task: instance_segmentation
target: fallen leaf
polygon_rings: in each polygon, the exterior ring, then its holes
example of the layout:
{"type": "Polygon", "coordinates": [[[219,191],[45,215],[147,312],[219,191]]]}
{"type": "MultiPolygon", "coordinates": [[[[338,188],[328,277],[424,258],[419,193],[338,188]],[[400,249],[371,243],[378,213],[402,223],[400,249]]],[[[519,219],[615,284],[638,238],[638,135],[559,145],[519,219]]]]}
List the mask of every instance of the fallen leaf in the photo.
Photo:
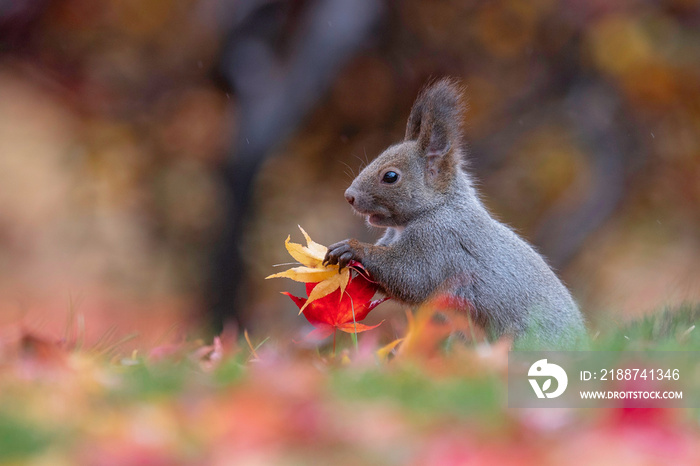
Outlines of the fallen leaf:
{"type": "MultiPolygon", "coordinates": [[[[371,301],[377,290],[377,285],[359,273],[350,279],[342,295],[339,287],[326,295],[311,302],[307,299],[294,296],[289,293],[283,293],[293,300],[307,319],[316,328],[307,336],[313,339],[322,339],[328,337],[337,329],[347,333],[357,333],[376,328],[379,324],[372,326],[359,323],[367,317],[368,313],[387,298],[371,301]]],[[[307,284],[307,294],[312,297],[314,289],[321,284],[307,284]]]]}
{"type": "Polygon", "coordinates": [[[273,278],[289,278],[295,281],[305,283],[317,283],[334,277],[339,275],[337,268],[335,270],[323,268],[312,268],[303,266],[301,267],[297,267],[278,273],[266,277],[266,279],[273,278]]]}
{"type": "Polygon", "coordinates": [[[341,273],[334,273],[331,277],[319,283],[312,289],[306,302],[300,310],[300,314],[304,311],[305,307],[316,300],[326,296],[339,289],[341,293],[339,297],[341,300],[344,293],[350,277],[350,272],[349,268],[345,268],[341,273]]]}
{"type": "MultiPolygon", "coordinates": [[[[299,227],[307,242],[306,246],[290,242],[290,235],[285,241],[285,246],[290,255],[303,266],[295,267],[282,272],[271,275],[265,278],[288,278],[298,282],[319,284],[308,293],[308,298],[300,309],[300,315],[307,305],[340,289],[339,301],[344,294],[347,285],[350,279],[350,267],[339,270],[338,265],[322,265],[327,251],[326,247],[312,240],[303,228],[299,227]]],[[[352,265],[360,272],[367,273],[358,262],[352,265]]]]}
{"type": "Polygon", "coordinates": [[[290,238],[289,235],[285,243],[285,245],[289,253],[297,260],[301,263],[309,267],[316,267],[322,264],[323,261],[327,252],[327,247],[313,241],[302,227],[298,226],[307,241],[307,246],[305,247],[298,244],[289,242],[290,238]]]}
{"type": "Polygon", "coordinates": [[[388,344],[377,350],[376,349],[376,354],[378,358],[382,361],[386,361],[389,355],[400,343],[404,341],[404,338],[396,339],[388,344]]]}

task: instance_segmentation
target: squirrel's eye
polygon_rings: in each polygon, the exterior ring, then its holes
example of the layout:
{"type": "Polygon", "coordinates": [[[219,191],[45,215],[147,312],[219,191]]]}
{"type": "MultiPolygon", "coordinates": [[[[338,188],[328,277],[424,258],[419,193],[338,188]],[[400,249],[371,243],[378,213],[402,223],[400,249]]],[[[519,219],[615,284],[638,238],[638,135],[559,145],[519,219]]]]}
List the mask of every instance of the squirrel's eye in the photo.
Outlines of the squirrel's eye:
{"type": "Polygon", "coordinates": [[[389,184],[392,184],[398,181],[399,176],[396,172],[392,171],[387,171],[383,176],[382,181],[389,184]]]}

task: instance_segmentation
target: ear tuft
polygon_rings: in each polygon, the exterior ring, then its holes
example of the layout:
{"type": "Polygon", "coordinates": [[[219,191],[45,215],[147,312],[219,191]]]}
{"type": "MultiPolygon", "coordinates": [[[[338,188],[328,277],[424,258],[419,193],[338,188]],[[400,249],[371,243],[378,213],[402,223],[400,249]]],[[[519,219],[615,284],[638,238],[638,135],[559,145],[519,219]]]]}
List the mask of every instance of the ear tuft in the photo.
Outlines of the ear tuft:
{"type": "Polygon", "coordinates": [[[426,174],[432,186],[439,190],[447,189],[455,174],[460,170],[463,155],[461,134],[462,118],[464,107],[461,100],[462,90],[455,80],[449,79],[441,79],[427,86],[420,94],[415,102],[408,120],[405,139],[417,142],[420,149],[420,156],[424,158],[426,174]]]}
{"type": "Polygon", "coordinates": [[[460,145],[463,108],[461,87],[455,80],[448,78],[443,78],[426,86],[415,101],[408,120],[405,136],[405,140],[417,140],[422,148],[427,153],[445,153],[452,144],[460,145]]]}

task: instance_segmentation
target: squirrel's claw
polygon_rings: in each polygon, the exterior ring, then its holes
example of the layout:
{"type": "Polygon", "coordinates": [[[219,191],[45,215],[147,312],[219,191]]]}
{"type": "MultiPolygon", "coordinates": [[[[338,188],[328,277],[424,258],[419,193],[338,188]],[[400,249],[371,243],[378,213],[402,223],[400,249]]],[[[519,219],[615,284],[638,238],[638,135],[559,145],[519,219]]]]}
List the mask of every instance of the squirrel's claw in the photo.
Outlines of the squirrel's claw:
{"type": "Polygon", "coordinates": [[[355,255],[351,252],[344,252],[338,259],[339,271],[343,269],[345,267],[353,260],[354,256],[355,255]]]}
{"type": "Polygon", "coordinates": [[[323,262],[324,265],[339,265],[339,270],[341,270],[349,264],[355,257],[354,249],[348,244],[348,240],[333,244],[329,247],[323,262]]]}

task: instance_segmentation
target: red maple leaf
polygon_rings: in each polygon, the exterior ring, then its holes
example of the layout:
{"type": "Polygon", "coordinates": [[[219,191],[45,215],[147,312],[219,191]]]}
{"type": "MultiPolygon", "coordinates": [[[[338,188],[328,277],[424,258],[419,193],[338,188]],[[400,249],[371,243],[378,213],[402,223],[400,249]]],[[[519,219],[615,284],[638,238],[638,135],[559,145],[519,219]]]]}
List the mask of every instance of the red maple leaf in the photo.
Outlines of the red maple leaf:
{"type": "MultiPolygon", "coordinates": [[[[368,313],[388,298],[371,301],[377,289],[377,285],[361,273],[356,273],[351,278],[341,298],[339,289],[308,304],[303,312],[304,317],[316,328],[306,337],[317,340],[323,339],[333,334],[337,329],[347,333],[360,333],[378,327],[381,323],[373,326],[357,323],[367,317],[368,313]]],[[[308,299],[294,296],[287,292],[283,292],[290,297],[301,310],[308,299]]],[[[317,283],[306,283],[307,296],[311,293],[317,283]]]]}

